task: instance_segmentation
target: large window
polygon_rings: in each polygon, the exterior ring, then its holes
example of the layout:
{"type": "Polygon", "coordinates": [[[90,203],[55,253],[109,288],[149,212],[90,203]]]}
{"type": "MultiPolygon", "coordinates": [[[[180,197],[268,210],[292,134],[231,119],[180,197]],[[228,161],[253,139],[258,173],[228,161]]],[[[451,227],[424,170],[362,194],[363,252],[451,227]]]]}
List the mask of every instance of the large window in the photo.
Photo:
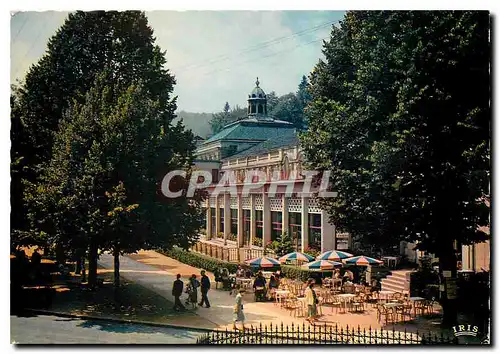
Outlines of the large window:
{"type": "Polygon", "coordinates": [[[321,249],[321,214],[314,214],[310,213],[309,216],[309,247],[313,247],[317,249],[321,249]]]}
{"type": "Polygon", "coordinates": [[[202,224],[203,226],[201,227],[206,228],[207,224],[207,208],[203,207],[202,210],[202,220],[203,224],[202,224]]]}
{"type": "Polygon", "coordinates": [[[236,209],[231,209],[231,232],[233,235],[237,235],[238,233],[238,210],[236,209]]]}
{"type": "Polygon", "coordinates": [[[289,230],[290,234],[293,244],[297,251],[301,249],[301,228],[302,226],[301,213],[296,213],[292,212],[290,213],[289,214],[289,230]]]}
{"type": "Polygon", "coordinates": [[[216,235],[216,210],[215,208],[211,208],[211,235],[209,236],[215,237],[216,235]]]}
{"type": "Polygon", "coordinates": [[[263,214],[262,210],[257,210],[255,211],[256,223],[256,239],[254,242],[255,245],[262,246],[263,234],[263,214]]]}
{"type": "MultiPolygon", "coordinates": [[[[224,208],[219,208],[220,216],[220,232],[223,233],[224,233],[224,208]]],[[[219,236],[218,234],[217,236],[219,236]]]]}
{"type": "Polygon", "coordinates": [[[250,245],[250,226],[251,222],[250,217],[251,219],[250,210],[243,210],[243,227],[244,237],[243,237],[245,246],[246,245],[250,245]]]}
{"type": "Polygon", "coordinates": [[[282,233],[282,213],[280,212],[272,211],[271,214],[271,240],[273,241],[280,237],[282,233]]]}

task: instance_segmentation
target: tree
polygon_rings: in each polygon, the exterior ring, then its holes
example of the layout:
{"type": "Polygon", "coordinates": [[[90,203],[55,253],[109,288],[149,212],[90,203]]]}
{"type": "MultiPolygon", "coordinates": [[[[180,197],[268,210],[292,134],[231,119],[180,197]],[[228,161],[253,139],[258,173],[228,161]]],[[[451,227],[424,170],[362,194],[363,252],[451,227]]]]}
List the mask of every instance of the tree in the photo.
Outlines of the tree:
{"type": "Polygon", "coordinates": [[[286,232],[285,232],[280,236],[278,236],[277,240],[277,244],[274,250],[276,254],[276,256],[280,257],[294,251],[294,247],[291,236],[286,232]]]}
{"type": "Polygon", "coordinates": [[[304,111],[306,110],[307,106],[311,100],[311,95],[309,91],[309,84],[306,76],[304,75],[303,75],[297,91],[296,95],[299,101],[303,112],[302,111],[302,116],[301,120],[303,125],[306,125],[304,111]]]}
{"type": "MultiPolygon", "coordinates": [[[[487,12],[461,11],[421,12],[363,12],[347,12],[339,28],[333,27],[330,41],[325,43],[323,50],[326,60],[317,64],[310,77],[312,101],[308,107],[309,131],[300,137],[310,168],[331,171],[332,182],[339,194],[337,199],[322,200],[322,204],[329,213],[331,221],[340,229],[346,230],[365,243],[383,246],[402,240],[419,241],[419,248],[434,253],[439,257],[441,270],[450,270],[456,278],[456,261],[454,243],[465,244],[481,240],[487,236],[478,228],[488,224],[489,210],[483,199],[489,196],[489,56],[489,18],[487,12]]],[[[444,324],[456,323],[456,301],[443,294],[444,324]]]]}
{"type": "Polygon", "coordinates": [[[279,97],[276,104],[270,112],[270,116],[276,119],[286,121],[294,124],[294,126],[300,129],[303,127],[303,108],[301,103],[298,97],[294,93],[290,93],[279,97]]]}
{"type": "Polygon", "coordinates": [[[276,91],[272,91],[267,94],[266,93],[267,105],[267,110],[269,113],[273,111],[273,110],[276,106],[278,104],[278,100],[279,96],[274,92],[276,91]]]}
{"type": "Polygon", "coordinates": [[[236,121],[245,117],[247,117],[247,110],[237,105],[231,110],[229,103],[227,101],[222,112],[214,113],[210,122],[210,125],[212,130],[212,134],[216,134],[221,131],[226,125],[236,121]]]}
{"type": "MultiPolygon", "coordinates": [[[[19,98],[20,121],[27,136],[25,145],[34,147],[32,153],[27,150],[15,153],[26,158],[34,175],[26,181],[23,194],[29,208],[29,229],[22,232],[43,237],[49,243],[56,242],[68,252],[83,248],[88,249],[89,265],[89,286],[95,285],[98,249],[115,250],[118,243],[121,252],[133,252],[139,248],[189,246],[194,240],[201,224],[200,193],[191,199],[184,197],[166,200],[160,196],[160,183],[165,174],[172,170],[190,169],[194,148],[193,135],[180,123],[172,125],[176,105],[171,96],[175,80],[164,67],[166,61],[163,52],[154,43],[153,33],[144,14],[137,11],[120,12],[79,12],[72,14],[50,42],[48,52],[29,72],[19,98]],[[111,222],[107,212],[135,205],[134,218],[125,218],[118,214],[111,222]],[[123,229],[125,224],[134,230],[125,234],[112,232],[114,228],[123,229]],[[106,192],[113,194],[123,184],[118,195],[126,199],[106,198],[106,192]]],[[[180,178],[178,187],[187,187],[187,180],[180,178]]]]}
{"type": "Polygon", "coordinates": [[[212,134],[216,134],[221,131],[226,124],[228,124],[230,115],[230,106],[228,102],[226,102],[224,108],[222,112],[214,113],[210,122],[209,122],[212,130],[212,134]]]}
{"type": "MultiPolygon", "coordinates": [[[[51,161],[55,136],[64,113],[74,101],[82,103],[97,75],[107,69],[114,71],[114,81],[126,87],[134,81],[140,80],[151,96],[158,100],[163,110],[170,111],[175,104],[170,97],[175,81],[173,76],[164,68],[166,61],[164,54],[154,43],[153,32],[148,25],[145,13],[137,11],[98,11],[88,12],[79,11],[70,14],[63,25],[49,41],[47,51],[39,61],[31,67],[25,78],[24,83],[15,93],[15,108],[10,112],[13,123],[13,133],[22,138],[13,141],[11,156],[16,156],[15,162],[21,162],[12,173],[12,201],[22,201],[26,192],[23,186],[36,183],[42,173],[47,161],[51,161]],[[30,183],[19,183],[22,179],[30,183]]],[[[26,210],[23,204],[14,202],[12,206],[12,236],[25,234],[26,210]]]]}

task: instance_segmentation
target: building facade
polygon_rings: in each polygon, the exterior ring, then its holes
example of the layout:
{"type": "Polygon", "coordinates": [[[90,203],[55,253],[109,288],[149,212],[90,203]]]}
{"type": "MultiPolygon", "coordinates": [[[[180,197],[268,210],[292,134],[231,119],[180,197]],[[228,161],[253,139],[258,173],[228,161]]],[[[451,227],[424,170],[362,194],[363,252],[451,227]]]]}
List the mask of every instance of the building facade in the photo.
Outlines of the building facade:
{"type": "Polygon", "coordinates": [[[348,234],[338,232],[333,224],[329,222],[327,213],[321,209],[313,193],[304,193],[304,185],[306,178],[303,169],[304,158],[300,148],[296,130],[291,123],[274,119],[267,114],[267,98],[257,78],[256,86],[248,97],[248,116],[225,126],[222,131],[199,144],[196,153],[197,159],[195,163],[197,168],[211,171],[212,183],[207,189],[210,195],[206,202],[206,238],[226,243],[233,242],[240,248],[262,248],[285,232],[290,235],[297,251],[305,251],[310,248],[320,251],[335,249],[350,249],[352,240],[348,234]],[[256,176],[258,170],[261,178],[256,176]]]}

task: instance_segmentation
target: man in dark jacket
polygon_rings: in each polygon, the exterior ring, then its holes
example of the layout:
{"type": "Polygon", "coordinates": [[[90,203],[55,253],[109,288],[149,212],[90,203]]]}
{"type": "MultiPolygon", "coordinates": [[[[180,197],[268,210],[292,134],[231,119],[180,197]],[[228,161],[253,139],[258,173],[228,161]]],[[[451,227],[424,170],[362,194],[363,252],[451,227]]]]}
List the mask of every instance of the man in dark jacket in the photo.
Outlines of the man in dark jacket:
{"type": "Polygon", "coordinates": [[[210,281],[204,270],[202,270],[201,273],[201,297],[202,295],[201,301],[198,306],[203,306],[203,304],[206,304],[206,308],[210,308],[210,304],[207,295],[208,291],[210,288],[210,281]]]}
{"type": "Polygon", "coordinates": [[[180,280],[181,276],[180,274],[177,274],[177,280],[174,281],[172,291],[172,295],[173,295],[175,299],[174,308],[176,310],[185,310],[185,306],[181,303],[180,298],[183,292],[183,282],[180,280]]]}

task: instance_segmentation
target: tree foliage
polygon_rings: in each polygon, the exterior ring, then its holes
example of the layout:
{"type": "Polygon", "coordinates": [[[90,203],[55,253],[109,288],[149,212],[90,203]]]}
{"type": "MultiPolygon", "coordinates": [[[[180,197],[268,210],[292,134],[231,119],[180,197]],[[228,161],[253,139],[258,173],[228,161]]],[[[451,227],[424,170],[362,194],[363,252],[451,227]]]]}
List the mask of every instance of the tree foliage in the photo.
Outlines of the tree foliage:
{"type": "Polygon", "coordinates": [[[311,168],[331,171],[333,184],[340,197],[322,202],[338,228],[350,232],[364,243],[384,246],[401,240],[418,241],[420,248],[433,252],[440,258],[441,268],[457,271],[453,243],[464,244],[484,239],[486,235],[478,228],[488,224],[489,208],[484,201],[489,195],[490,164],[489,159],[490,116],[489,99],[489,17],[487,12],[430,11],[386,12],[347,12],[339,28],[333,27],[330,40],[324,46],[325,60],[318,63],[310,77],[312,101],[306,110],[310,129],[300,138],[311,168]]]}
{"type": "MultiPolygon", "coordinates": [[[[189,200],[184,196],[174,199],[162,198],[159,184],[166,173],[173,170],[190,170],[194,148],[193,135],[179,122],[174,125],[176,102],[171,96],[175,80],[165,67],[165,55],[154,42],[153,31],[148,25],[145,14],[139,11],[111,12],[97,11],[72,13],[49,42],[47,53],[28,72],[24,85],[13,94],[11,119],[13,123],[13,164],[12,173],[16,178],[12,188],[27,207],[21,204],[12,212],[24,215],[26,222],[15,241],[29,242],[33,239],[41,239],[45,243],[57,243],[69,252],[88,248],[92,266],[96,266],[97,249],[125,252],[133,252],[140,248],[186,246],[193,242],[201,223],[200,194],[189,200]]],[[[178,188],[187,187],[187,180],[182,178],[176,181],[178,188]]]]}

